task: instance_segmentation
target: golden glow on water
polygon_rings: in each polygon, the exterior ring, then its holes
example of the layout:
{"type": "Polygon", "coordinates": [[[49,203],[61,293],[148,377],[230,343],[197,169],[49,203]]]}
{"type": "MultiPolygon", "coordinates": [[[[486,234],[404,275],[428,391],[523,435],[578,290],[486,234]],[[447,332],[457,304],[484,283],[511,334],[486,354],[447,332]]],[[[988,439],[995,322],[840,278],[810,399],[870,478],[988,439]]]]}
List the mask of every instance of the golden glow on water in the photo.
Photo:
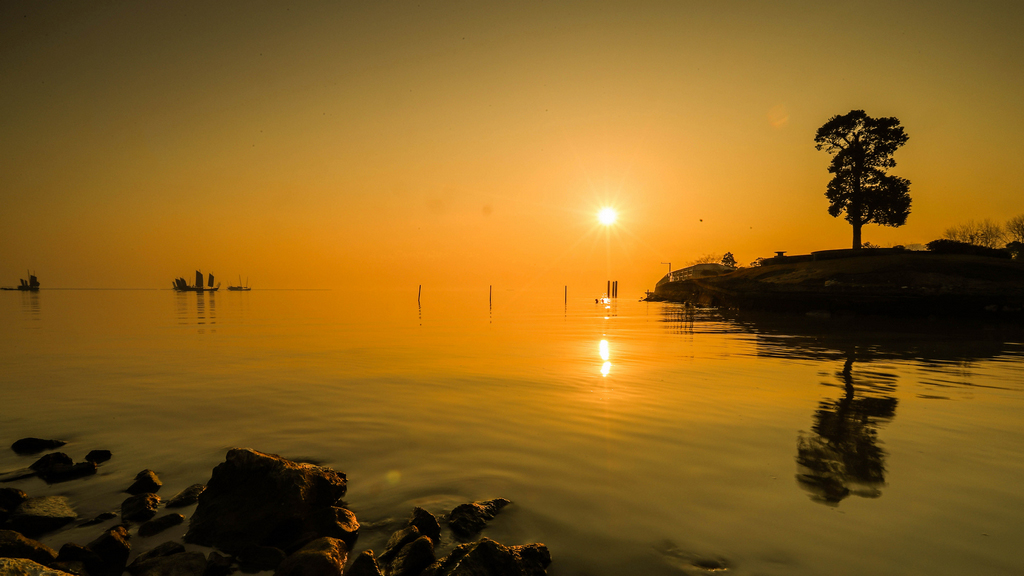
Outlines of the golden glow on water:
{"type": "MultiPolygon", "coordinates": [[[[439,513],[461,502],[500,496],[514,500],[516,509],[489,523],[487,536],[507,543],[546,542],[561,573],[666,575],[697,572],[685,562],[692,557],[723,556],[745,573],[798,575],[883,573],[912,562],[923,573],[1015,573],[1024,497],[1018,489],[1024,458],[1024,384],[1023,340],[958,330],[942,337],[941,323],[927,323],[917,332],[856,332],[840,322],[743,320],[667,305],[617,300],[613,317],[593,299],[497,291],[489,311],[486,290],[452,294],[426,292],[419,308],[414,297],[274,290],[197,296],[155,292],[58,291],[0,299],[0,405],[18,407],[0,422],[2,439],[45,434],[72,440],[77,454],[95,446],[113,450],[117,458],[89,480],[50,488],[41,483],[16,485],[31,494],[65,489],[84,518],[120,505],[120,493],[140,468],[158,469],[169,493],[207,479],[228,446],[247,446],[296,458],[312,459],[348,473],[350,504],[366,524],[406,516],[415,504],[439,513]]],[[[82,527],[47,540],[50,546],[96,537],[82,527]]],[[[352,553],[383,546],[388,534],[366,533],[352,553]]],[[[0,471],[24,467],[24,461],[10,451],[0,451],[0,471]]]]}

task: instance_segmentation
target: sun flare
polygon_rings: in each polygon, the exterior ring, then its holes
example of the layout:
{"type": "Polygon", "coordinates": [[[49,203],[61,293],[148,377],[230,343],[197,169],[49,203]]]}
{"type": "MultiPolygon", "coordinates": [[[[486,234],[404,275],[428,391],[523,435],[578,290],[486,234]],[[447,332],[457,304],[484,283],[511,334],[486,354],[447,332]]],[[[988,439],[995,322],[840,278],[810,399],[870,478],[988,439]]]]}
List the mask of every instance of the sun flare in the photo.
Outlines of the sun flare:
{"type": "Polygon", "coordinates": [[[608,226],[612,224],[616,221],[617,217],[617,212],[612,208],[608,207],[602,209],[598,214],[598,218],[601,224],[608,226]]]}

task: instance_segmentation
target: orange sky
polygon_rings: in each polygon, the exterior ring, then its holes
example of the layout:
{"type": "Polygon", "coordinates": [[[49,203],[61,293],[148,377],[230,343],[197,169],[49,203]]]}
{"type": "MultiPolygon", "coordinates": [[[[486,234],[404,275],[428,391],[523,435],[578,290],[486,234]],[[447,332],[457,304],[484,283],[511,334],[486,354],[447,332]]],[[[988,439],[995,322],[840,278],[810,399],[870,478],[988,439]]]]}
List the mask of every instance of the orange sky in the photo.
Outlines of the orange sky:
{"type": "Polygon", "coordinates": [[[562,287],[599,294],[608,278],[620,280],[620,296],[639,296],[666,271],[706,253],[732,251],[741,264],[782,249],[795,253],[849,246],[851,227],[826,213],[827,154],[813,149],[814,131],[831,116],[859,108],[874,116],[897,116],[911,136],[891,172],[911,180],[912,212],[905,227],[866,226],[863,239],[878,244],[927,242],[967,218],[1000,220],[1024,212],[1024,18],[1017,2],[937,3],[848,2],[445,3],[235,2],[4,2],[0,10],[0,284],[11,285],[31,266],[46,287],[168,287],[171,279],[200,267],[228,282],[240,274],[261,287],[413,286],[562,287]],[[608,230],[598,227],[595,214],[605,204],[620,209],[620,221],[608,230]]]}

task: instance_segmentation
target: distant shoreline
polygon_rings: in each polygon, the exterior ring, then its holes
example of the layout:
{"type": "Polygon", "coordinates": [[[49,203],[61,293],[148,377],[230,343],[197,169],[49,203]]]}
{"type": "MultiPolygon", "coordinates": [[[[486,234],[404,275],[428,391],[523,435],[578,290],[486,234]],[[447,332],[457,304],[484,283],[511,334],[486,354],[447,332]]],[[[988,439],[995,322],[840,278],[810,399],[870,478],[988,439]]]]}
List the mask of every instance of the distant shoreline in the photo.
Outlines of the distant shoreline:
{"type": "Polygon", "coordinates": [[[740,269],[727,274],[665,283],[657,287],[648,300],[685,303],[744,310],[758,310],[780,312],[899,316],[989,316],[995,318],[1024,318],[1024,262],[989,257],[910,252],[896,254],[817,261],[774,262],[768,265],[740,269]]]}

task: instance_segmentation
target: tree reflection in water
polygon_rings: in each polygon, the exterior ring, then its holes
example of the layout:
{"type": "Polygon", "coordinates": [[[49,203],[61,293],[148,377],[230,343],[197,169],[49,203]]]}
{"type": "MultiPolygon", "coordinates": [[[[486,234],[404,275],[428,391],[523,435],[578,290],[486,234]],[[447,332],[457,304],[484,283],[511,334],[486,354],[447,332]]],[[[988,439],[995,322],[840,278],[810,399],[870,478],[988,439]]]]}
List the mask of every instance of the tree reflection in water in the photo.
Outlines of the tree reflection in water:
{"type": "MultiPolygon", "coordinates": [[[[842,372],[837,375],[843,384],[844,394],[840,399],[822,401],[815,413],[811,434],[801,433],[798,439],[797,463],[799,468],[797,479],[801,486],[810,492],[813,500],[834,506],[851,494],[865,497],[877,497],[881,495],[880,487],[885,483],[885,452],[878,444],[877,429],[880,424],[894,417],[898,399],[883,395],[857,397],[853,371],[856,354],[852,352],[847,356],[842,372]]],[[[888,374],[874,374],[883,379],[866,388],[878,390],[892,390],[885,379],[896,379],[888,374]]]]}

